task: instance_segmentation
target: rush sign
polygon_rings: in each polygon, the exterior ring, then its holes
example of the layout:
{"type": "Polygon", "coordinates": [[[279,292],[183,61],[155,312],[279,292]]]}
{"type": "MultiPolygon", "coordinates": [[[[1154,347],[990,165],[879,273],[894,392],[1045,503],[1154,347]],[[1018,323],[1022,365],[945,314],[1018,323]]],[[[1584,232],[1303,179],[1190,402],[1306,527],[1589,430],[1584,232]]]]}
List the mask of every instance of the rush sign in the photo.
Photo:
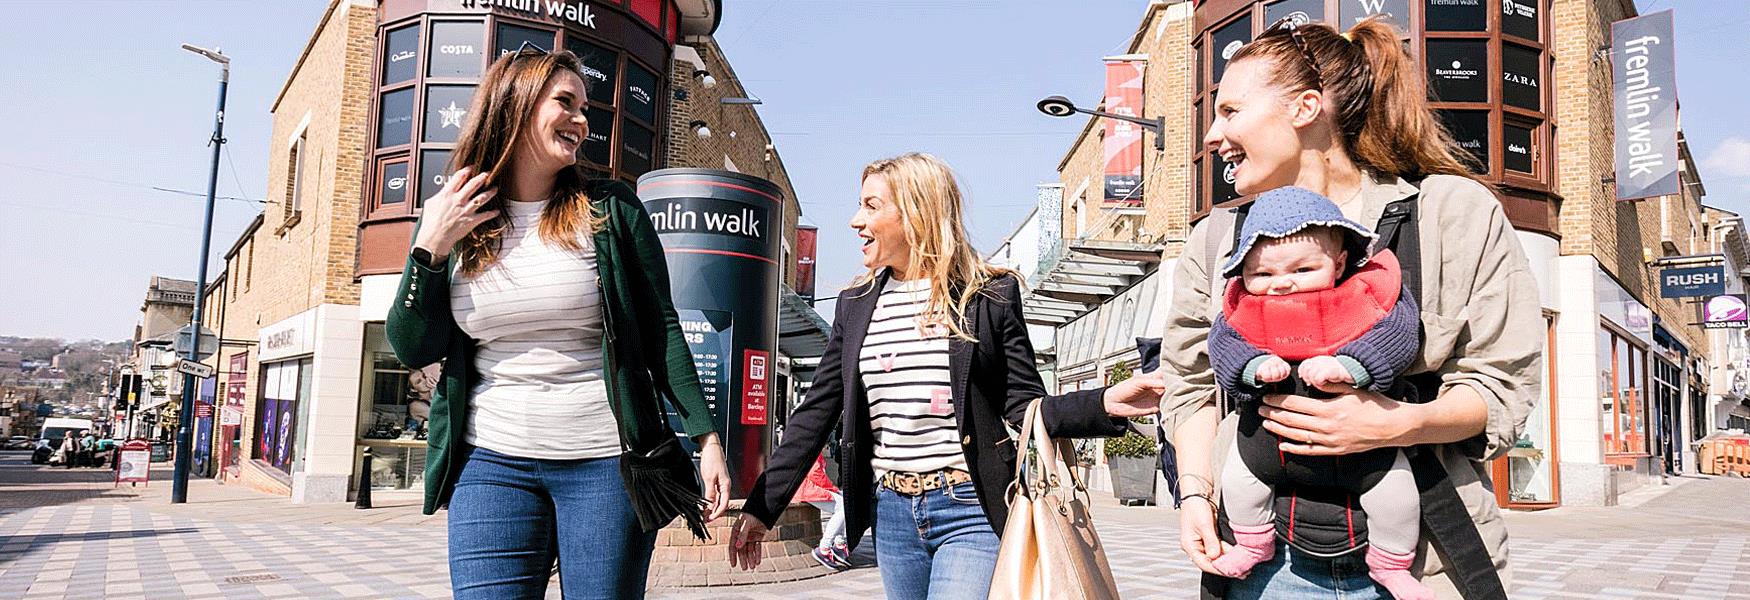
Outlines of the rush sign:
{"type": "Polygon", "coordinates": [[[1725,292],[1723,267],[1719,265],[1665,269],[1660,272],[1661,290],[1661,297],[1670,298],[1715,296],[1725,292]]]}

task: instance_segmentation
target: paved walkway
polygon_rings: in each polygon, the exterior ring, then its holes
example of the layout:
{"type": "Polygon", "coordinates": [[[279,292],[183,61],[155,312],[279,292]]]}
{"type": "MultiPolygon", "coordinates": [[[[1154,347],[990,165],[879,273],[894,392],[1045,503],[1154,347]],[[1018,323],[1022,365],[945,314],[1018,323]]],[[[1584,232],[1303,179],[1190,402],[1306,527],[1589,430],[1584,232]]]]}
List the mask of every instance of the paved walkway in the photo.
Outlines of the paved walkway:
{"type": "MultiPolygon", "coordinates": [[[[419,515],[416,497],[379,498],[376,509],[360,511],[346,504],[308,506],[204,480],[191,481],[188,505],[168,504],[169,483],[160,472],[149,487],[114,489],[108,471],[59,470],[28,465],[25,453],[0,452],[0,599],[136,598],[444,598],[449,596],[443,517],[419,515]]],[[[1750,511],[1750,482],[1735,479],[1679,478],[1674,486],[1639,489],[1619,507],[1562,509],[1508,515],[1517,577],[1513,598],[1534,600],[1720,598],[1750,600],[1750,511]]],[[[1096,493],[1096,519],[1124,598],[1193,598],[1197,574],[1178,553],[1175,513],[1159,507],[1122,507],[1096,493]]],[[[773,585],[687,590],[653,590],[650,597],[680,599],[881,598],[882,590],[876,569],[860,569],[812,580],[773,585]]],[[[547,597],[558,598],[557,585],[547,597]]]]}

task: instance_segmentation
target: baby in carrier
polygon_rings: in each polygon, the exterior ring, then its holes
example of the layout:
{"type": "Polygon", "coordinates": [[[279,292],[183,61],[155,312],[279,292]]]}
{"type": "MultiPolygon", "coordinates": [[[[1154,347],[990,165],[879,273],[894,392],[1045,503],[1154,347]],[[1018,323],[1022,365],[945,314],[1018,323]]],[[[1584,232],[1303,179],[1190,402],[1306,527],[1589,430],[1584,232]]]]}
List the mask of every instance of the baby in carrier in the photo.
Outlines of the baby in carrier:
{"type": "Polygon", "coordinates": [[[1229,281],[1209,338],[1209,357],[1220,384],[1240,413],[1240,428],[1221,474],[1224,506],[1237,544],[1213,564],[1226,577],[1243,578],[1257,565],[1274,557],[1276,538],[1276,485],[1329,486],[1359,495],[1367,532],[1366,562],[1370,576],[1398,600],[1433,599],[1432,592],[1409,572],[1420,532],[1418,491],[1406,457],[1395,447],[1333,457],[1289,455],[1278,448],[1282,440],[1262,426],[1259,407],[1265,394],[1288,393],[1320,397],[1319,387],[1341,382],[1362,389],[1386,393],[1419,352],[1419,311],[1411,294],[1404,290],[1397,258],[1388,250],[1369,252],[1375,233],[1343,216],[1339,208],[1326,197],[1302,188],[1290,187],[1264,192],[1253,203],[1234,251],[1221,272],[1229,281]]]}

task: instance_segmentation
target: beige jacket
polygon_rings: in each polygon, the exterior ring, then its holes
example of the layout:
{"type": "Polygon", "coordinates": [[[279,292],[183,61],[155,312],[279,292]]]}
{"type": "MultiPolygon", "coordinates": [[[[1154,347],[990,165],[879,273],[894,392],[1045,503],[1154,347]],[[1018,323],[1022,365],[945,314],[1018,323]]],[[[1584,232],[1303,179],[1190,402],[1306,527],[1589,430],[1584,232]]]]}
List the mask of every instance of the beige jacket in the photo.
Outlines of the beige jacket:
{"type": "MultiPolygon", "coordinates": [[[[1480,443],[1449,444],[1437,450],[1500,571],[1503,583],[1510,585],[1505,528],[1487,473],[1487,462],[1505,453],[1518,440],[1529,413],[1540,399],[1546,326],[1542,316],[1538,289],[1522,247],[1493,193],[1477,182],[1456,176],[1432,176],[1421,182],[1417,211],[1421,252],[1421,317],[1425,341],[1421,355],[1406,373],[1438,372],[1443,391],[1455,385],[1469,385],[1488,403],[1488,421],[1480,443]]],[[[1207,356],[1206,336],[1219,305],[1210,296],[1212,265],[1205,265],[1209,235],[1221,235],[1217,265],[1232,249],[1231,220],[1221,232],[1209,232],[1210,218],[1195,226],[1177,263],[1161,353],[1170,390],[1162,405],[1169,424],[1185,421],[1197,408],[1213,404],[1217,390],[1207,356]]],[[[1418,192],[1417,186],[1394,177],[1366,177],[1360,196],[1341,208],[1348,218],[1367,225],[1376,224],[1387,204],[1418,192]]],[[[1424,532],[1418,555],[1425,581],[1442,598],[1459,598],[1424,532]]],[[[1235,420],[1229,415],[1222,423],[1216,445],[1231,443],[1235,420]]],[[[1226,453],[1215,451],[1217,463],[1226,453]]]]}

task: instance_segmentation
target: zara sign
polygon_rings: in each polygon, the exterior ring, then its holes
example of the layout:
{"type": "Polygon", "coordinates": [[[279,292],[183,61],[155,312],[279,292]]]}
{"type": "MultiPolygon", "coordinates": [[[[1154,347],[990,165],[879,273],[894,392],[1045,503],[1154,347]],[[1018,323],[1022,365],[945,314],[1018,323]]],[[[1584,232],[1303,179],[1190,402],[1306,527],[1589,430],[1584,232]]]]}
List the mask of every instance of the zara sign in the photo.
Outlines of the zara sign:
{"type": "Polygon", "coordinates": [[[1716,296],[1724,293],[1724,268],[1719,265],[1679,268],[1668,268],[1660,272],[1661,297],[1672,298],[1716,296]]]}

